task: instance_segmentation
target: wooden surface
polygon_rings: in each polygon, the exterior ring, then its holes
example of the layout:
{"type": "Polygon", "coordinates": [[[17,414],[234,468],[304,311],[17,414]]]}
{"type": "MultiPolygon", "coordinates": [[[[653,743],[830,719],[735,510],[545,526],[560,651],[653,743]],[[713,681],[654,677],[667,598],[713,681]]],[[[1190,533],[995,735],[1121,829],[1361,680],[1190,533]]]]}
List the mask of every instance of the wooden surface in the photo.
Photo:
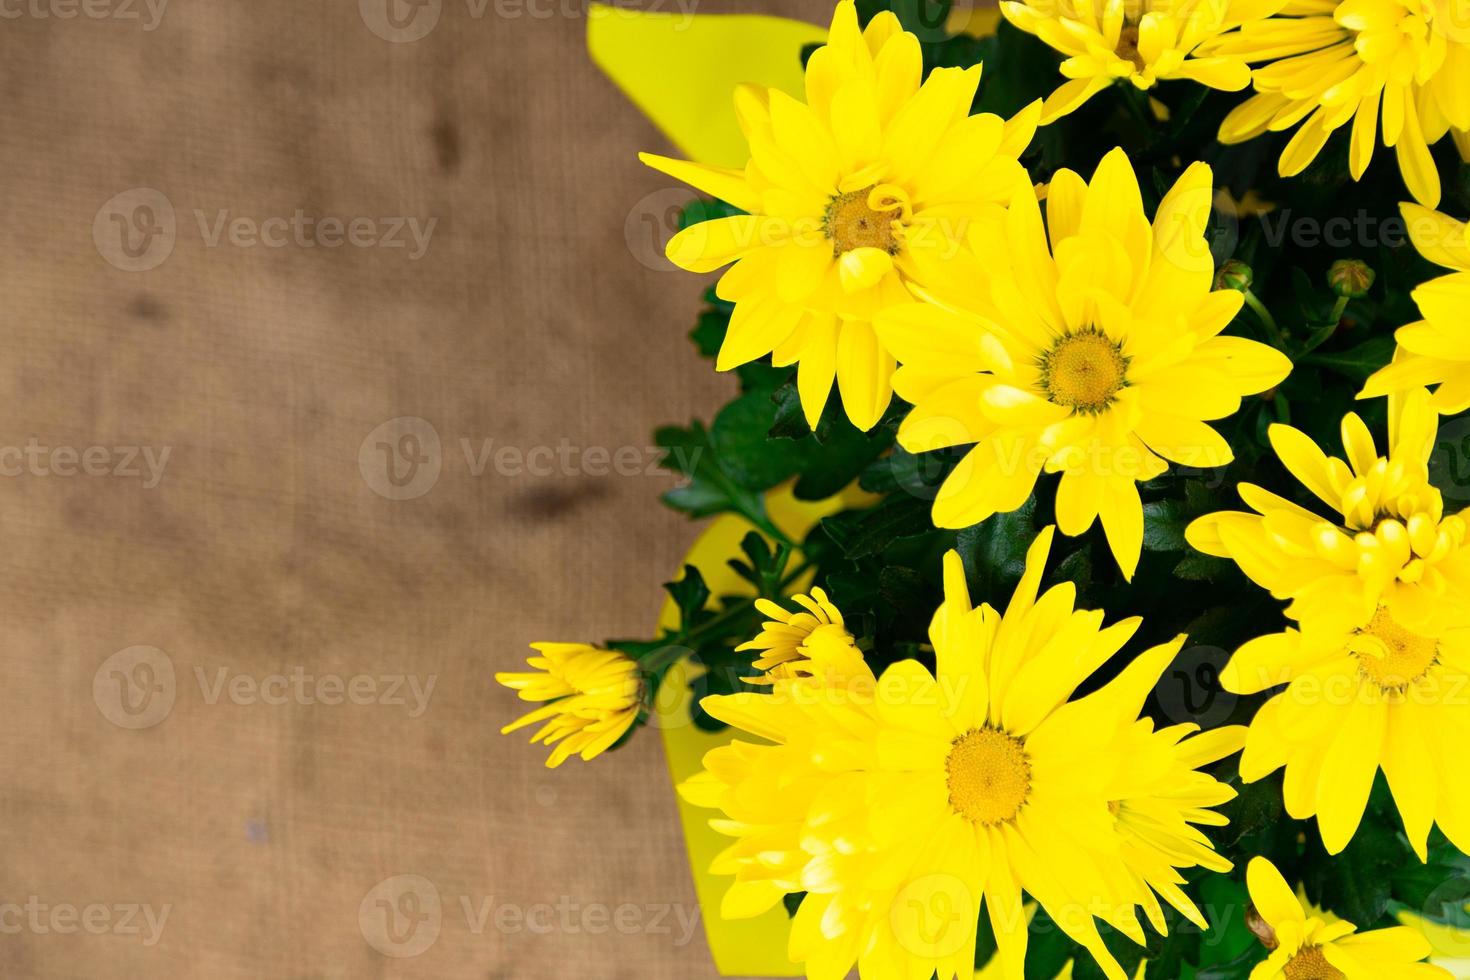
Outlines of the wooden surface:
{"type": "Polygon", "coordinates": [[[369,29],[375,0],[173,0],[158,19],[141,0],[27,0],[0,19],[3,329],[0,338],[0,509],[3,790],[0,794],[0,977],[95,980],[460,978],[697,980],[714,976],[692,910],[693,894],[656,738],[595,762],[545,771],[543,750],[497,732],[518,705],[490,676],[519,662],[529,641],[646,634],[658,610],[659,589],[697,528],[655,503],[670,479],[647,472],[652,427],[712,412],[730,392],[686,342],[703,284],[662,264],[652,230],[682,194],[633,155],[665,144],[583,58],[581,2],[442,0],[439,22],[420,40],[386,40],[369,29]],[[421,878],[440,895],[439,931],[382,935],[383,908],[408,913],[421,878]],[[406,232],[406,219],[436,223],[422,250],[406,232]],[[402,488],[387,480],[382,443],[396,456],[402,488]],[[355,241],[330,247],[357,218],[355,241]]]}

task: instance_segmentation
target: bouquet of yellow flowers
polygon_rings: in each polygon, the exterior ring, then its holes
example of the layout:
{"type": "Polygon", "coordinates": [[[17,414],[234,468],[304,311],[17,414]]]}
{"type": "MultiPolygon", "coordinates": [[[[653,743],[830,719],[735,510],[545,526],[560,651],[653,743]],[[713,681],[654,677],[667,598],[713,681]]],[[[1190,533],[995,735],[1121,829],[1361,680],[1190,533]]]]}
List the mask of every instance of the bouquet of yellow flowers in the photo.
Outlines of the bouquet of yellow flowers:
{"type": "Polygon", "coordinates": [[[1464,0],[1005,0],[993,19],[937,0],[840,0],[826,31],[758,18],[697,18],[686,39],[654,27],[625,50],[593,18],[592,52],[695,159],[645,153],[646,164],[699,192],[667,243],[667,260],[690,273],[720,273],[691,337],[700,354],[737,379],[740,393],[711,420],[658,430],[657,440],[686,481],[663,501],[695,518],[715,518],[723,542],[677,576],[656,638],[538,645],[528,672],[497,676],[538,707],[514,724],[553,746],[549,764],[596,757],[659,721],[673,759],[697,744],[695,772],[679,772],[681,796],[725,842],[695,870],[721,887],[709,917],[770,923],[756,943],[784,975],[881,980],[1057,977],[1346,980],[1470,976],[1442,947],[1470,921],[1470,231],[1470,8],[1464,0]],[[702,48],[713,84],[681,86],[674,108],[658,101],[657,51],[685,42],[702,48]],[[711,135],[728,116],[739,145],[711,135]],[[744,64],[763,77],[726,82],[744,64]]]}

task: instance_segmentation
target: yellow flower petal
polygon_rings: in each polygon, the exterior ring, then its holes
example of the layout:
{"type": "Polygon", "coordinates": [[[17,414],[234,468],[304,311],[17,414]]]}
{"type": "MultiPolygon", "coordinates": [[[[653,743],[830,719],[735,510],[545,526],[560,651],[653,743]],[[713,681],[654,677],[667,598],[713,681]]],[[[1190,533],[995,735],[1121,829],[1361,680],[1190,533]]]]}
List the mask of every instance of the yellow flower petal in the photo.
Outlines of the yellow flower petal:
{"type": "Polygon", "coordinates": [[[838,265],[842,287],[846,292],[856,292],[876,286],[883,278],[893,271],[894,265],[892,255],[875,247],[863,247],[846,252],[838,259],[838,265]]]}
{"type": "Polygon", "coordinates": [[[1144,522],[1141,502],[1135,482],[1130,478],[1108,480],[1104,485],[1104,495],[1099,508],[1099,512],[1110,548],[1125,578],[1131,581],[1141,554],[1144,522]]]}
{"type": "Polygon", "coordinates": [[[1460,271],[1470,272],[1470,229],[1464,223],[1426,207],[1411,203],[1404,203],[1400,207],[1412,241],[1417,249],[1426,259],[1439,265],[1460,271]]]}
{"type": "Polygon", "coordinates": [[[854,425],[865,431],[872,428],[881,418],[891,399],[895,361],[879,341],[871,323],[848,321],[840,324],[836,357],[837,380],[847,415],[854,425]]]}
{"type": "Polygon", "coordinates": [[[788,230],[779,223],[757,215],[736,215],[698,223],[682,230],[671,239],[666,247],[666,255],[672,263],[688,271],[701,273],[712,272],[754,250],[783,241],[788,230]]]}
{"type": "Polygon", "coordinates": [[[1252,902],[1264,920],[1279,931],[1284,924],[1302,924],[1305,920],[1302,908],[1292,889],[1272,863],[1260,856],[1252,859],[1247,868],[1247,885],[1252,902]]]}

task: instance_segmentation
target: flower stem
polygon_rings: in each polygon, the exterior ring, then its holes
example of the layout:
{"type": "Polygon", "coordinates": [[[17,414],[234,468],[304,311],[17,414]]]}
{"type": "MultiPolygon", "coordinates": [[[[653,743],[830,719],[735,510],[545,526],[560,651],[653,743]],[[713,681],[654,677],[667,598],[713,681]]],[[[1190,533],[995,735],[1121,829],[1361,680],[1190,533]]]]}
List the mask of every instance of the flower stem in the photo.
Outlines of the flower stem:
{"type": "Polygon", "coordinates": [[[1282,349],[1286,349],[1288,345],[1288,338],[1274,317],[1252,290],[1246,288],[1243,292],[1246,305],[1252,309],[1258,317],[1271,331],[1282,349]]]}

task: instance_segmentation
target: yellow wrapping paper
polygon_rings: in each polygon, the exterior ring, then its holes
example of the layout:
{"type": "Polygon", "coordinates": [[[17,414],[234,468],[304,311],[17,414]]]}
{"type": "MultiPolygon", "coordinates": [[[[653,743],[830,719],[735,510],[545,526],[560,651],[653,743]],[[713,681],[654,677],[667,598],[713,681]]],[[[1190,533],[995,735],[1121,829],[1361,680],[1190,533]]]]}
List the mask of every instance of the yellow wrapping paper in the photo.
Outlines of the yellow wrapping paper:
{"type": "Polygon", "coordinates": [[[771,87],[800,98],[805,88],[800,53],[803,45],[825,41],[825,28],[800,21],[757,15],[691,15],[680,13],[641,13],[594,3],[588,18],[588,49],[593,60],[689,160],[720,166],[743,168],[750,155],[734,112],[733,91],[742,82],[771,87]]]}
{"type": "MultiPolygon", "coordinates": [[[[724,920],[718,916],[722,895],[733,879],[711,875],[707,870],[716,855],[733,841],[708,826],[715,812],[692,806],[680,798],[678,806],[709,946],[718,969],[725,976],[800,977],[805,971],[790,962],[786,954],[789,919],[781,906],[761,916],[745,920],[724,920]]],[[[691,697],[687,664],[672,668],[661,690],[655,712],[662,734],[671,777],[676,786],[701,770],[704,754],[731,741],[733,732],[710,733],[696,728],[690,720],[691,697]]],[[[728,566],[727,559],[740,556],[740,542],[753,527],[737,516],[725,515],[712,522],[696,541],[683,562],[700,570],[713,595],[754,594],[751,586],[728,566]]],[[[819,519],[861,501],[860,491],[814,503],[797,501],[787,487],[772,492],[767,499],[768,511],[775,525],[795,540],[801,540],[819,519]]],[[[678,627],[677,608],[667,600],[660,616],[660,630],[678,627]]]]}

